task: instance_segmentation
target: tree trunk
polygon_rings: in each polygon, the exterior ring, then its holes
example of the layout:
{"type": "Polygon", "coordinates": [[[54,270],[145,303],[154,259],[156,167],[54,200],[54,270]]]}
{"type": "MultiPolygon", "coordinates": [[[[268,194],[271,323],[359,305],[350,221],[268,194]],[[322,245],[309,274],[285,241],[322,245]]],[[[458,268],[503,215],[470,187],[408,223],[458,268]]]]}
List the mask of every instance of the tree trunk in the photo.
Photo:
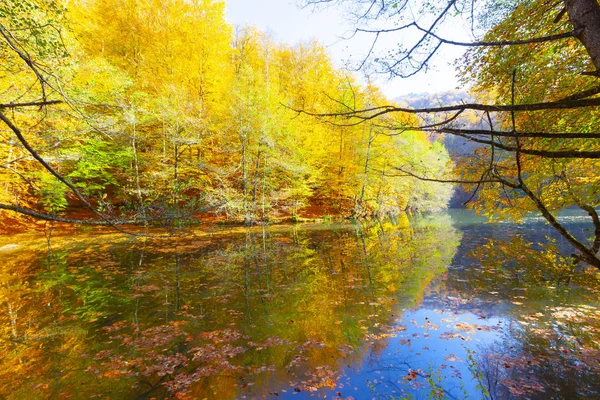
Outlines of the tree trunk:
{"type": "Polygon", "coordinates": [[[245,134],[242,135],[242,171],[243,177],[242,175],[243,193],[243,204],[244,224],[249,225],[251,221],[249,213],[248,200],[248,183],[247,174],[248,176],[247,167],[247,138],[245,134]]]}
{"type": "Polygon", "coordinates": [[[564,0],[565,6],[570,21],[573,26],[577,39],[583,44],[596,70],[589,73],[600,77],[600,6],[596,0],[564,0]]]}
{"type": "MultiPolygon", "coordinates": [[[[139,171],[138,157],[137,146],[137,140],[136,123],[137,122],[133,121],[132,126],[132,144],[133,158],[135,174],[136,192],[138,199],[140,203],[140,207],[142,207],[143,201],[140,182],[139,171]]],[[[145,217],[145,212],[144,215],[145,217]]]]}
{"type": "Polygon", "coordinates": [[[364,172],[362,185],[360,195],[358,201],[358,210],[355,210],[361,213],[361,216],[364,216],[364,212],[363,205],[364,196],[368,180],[368,174],[372,143],[374,139],[373,132],[373,124],[370,124],[368,141],[368,145],[364,167],[364,172]]]}
{"type": "Polygon", "coordinates": [[[179,156],[180,156],[178,143],[174,143],[174,169],[172,194],[173,204],[175,208],[178,201],[178,195],[177,193],[178,189],[179,167],[179,156]]]}
{"type": "Polygon", "coordinates": [[[259,180],[259,172],[261,157],[261,150],[258,150],[256,163],[255,166],[254,180],[253,187],[252,202],[253,200],[253,208],[257,207],[256,206],[257,192],[259,180]]]}

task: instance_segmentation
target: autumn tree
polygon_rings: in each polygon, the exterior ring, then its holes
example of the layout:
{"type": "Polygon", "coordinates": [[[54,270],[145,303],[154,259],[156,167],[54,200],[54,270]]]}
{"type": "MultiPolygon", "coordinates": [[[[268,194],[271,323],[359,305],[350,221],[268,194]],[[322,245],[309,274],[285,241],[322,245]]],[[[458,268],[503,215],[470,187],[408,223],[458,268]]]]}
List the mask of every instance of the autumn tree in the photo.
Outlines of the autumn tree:
{"type": "MultiPolygon", "coordinates": [[[[439,107],[419,109],[389,105],[321,114],[321,117],[346,118],[346,123],[370,122],[390,113],[405,113],[433,116],[436,122],[420,124],[420,129],[458,136],[481,145],[473,154],[459,161],[460,171],[456,176],[439,176],[430,171],[414,169],[407,165],[398,165],[398,172],[427,181],[450,181],[467,185],[473,193],[474,206],[484,211],[518,219],[528,212],[536,209],[577,251],[579,259],[600,268],[600,220],[595,209],[600,203],[595,172],[600,151],[594,126],[600,90],[596,80],[600,66],[600,7],[596,0],[570,0],[551,3],[540,1],[529,2],[517,0],[504,2],[450,0],[440,3],[403,1],[339,0],[308,0],[305,4],[343,6],[357,26],[350,36],[362,35],[371,38],[371,47],[358,64],[359,68],[391,77],[406,78],[432,67],[440,50],[451,45],[468,50],[459,65],[464,83],[471,84],[481,103],[446,104],[439,107]],[[557,220],[556,211],[575,204],[588,213],[595,233],[589,243],[570,232],[557,220]],[[459,124],[459,116],[468,111],[477,112],[487,129],[467,129],[459,124]],[[472,41],[452,38],[451,27],[459,24],[469,26],[472,41]],[[391,41],[398,43],[383,53],[384,44],[391,41]]],[[[391,132],[402,133],[407,127],[388,125],[391,132]]]]}
{"type": "MultiPolygon", "coordinates": [[[[65,2],[9,1],[0,11],[5,74],[0,77],[3,98],[0,107],[7,131],[1,132],[0,154],[2,158],[0,208],[49,221],[86,223],[95,225],[144,224],[179,225],[210,212],[246,224],[284,219],[300,220],[303,215],[320,216],[326,214],[360,217],[395,214],[408,210],[433,210],[445,204],[450,192],[433,184],[423,184],[409,176],[391,176],[394,164],[416,162],[415,153],[431,159],[444,172],[450,167],[445,149],[420,134],[409,140],[384,135],[386,126],[333,125],[292,111],[300,107],[322,112],[332,103],[347,112],[346,102],[363,109],[388,103],[373,85],[361,85],[346,72],[335,68],[323,46],[314,41],[291,46],[278,44],[253,27],[233,28],[224,20],[224,2],[209,0],[184,1],[82,0],[65,2]],[[75,220],[67,216],[80,205],[87,209],[87,219],[75,220]]],[[[388,117],[388,124],[417,125],[417,119],[409,116],[388,117]]]]}
{"type": "Polygon", "coordinates": [[[45,111],[45,107],[62,103],[64,99],[60,78],[68,66],[66,60],[69,55],[64,44],[61,28],[64,22],[65,9],[56,1],[43,2],[29,1],[5,1],[0,9],[0,42],[5,69],[2,79],[3,95],[7,99],[0,104],[0,118],[10,134],[5,137],[3,145],[9,148],[3,175],[7,173],[15,175],[28,184],[25,192],[12,185],[5,185],[5,193],[11,193],[11,204],[0,203],[0,209],[13,211],[47,220],[57,220],[56,212],[66,208],[65,191],[69,191],[101,220],[99,224],[115,225],[107,217],[95,209],[76,186],[61,174],[55,161],[44,159],[41,154],[46,149],[52,149],[68,138],[65,134],[70,128],[68,121],[45,120],[48,114],[32,114],[31,109],[37,107],[45,111]],[[32,191],[37,192],[38,199],[53,215],[40,213],[28,208],[28,199],[21,198],[32,191]],[[11,119],[5,114],[6,110],[11,110],[11,119]],[[27,133],[34,137],[28,140],[27,133]],[[24,166],[26,170],[20,171],[24,166]]]}

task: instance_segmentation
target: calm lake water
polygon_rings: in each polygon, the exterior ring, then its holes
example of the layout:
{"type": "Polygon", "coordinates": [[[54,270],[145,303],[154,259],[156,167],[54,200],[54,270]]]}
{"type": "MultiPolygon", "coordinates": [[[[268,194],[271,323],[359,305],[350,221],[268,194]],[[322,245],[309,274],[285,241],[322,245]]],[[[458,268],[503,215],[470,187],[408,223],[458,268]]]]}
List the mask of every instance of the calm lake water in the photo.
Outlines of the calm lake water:
{"type": "MultiPolygon", "coordinates": [[[[571,251],[540,218],[532,217],[520,225],[506,223],[488,224],[465,210],[445,214],[362,225],[314,224],[245,229],[215,229],[177,238],[139,239],[114,234],[82,233],[69,237],[37,238],[29,236],[4,238],[0,243],[0,398],[19,399],[69,398],[150,399],[154,398],[221,399],[249,398],[460,399],[559,399],[600,398],[600,280],[596,272],[573,267],[570,260],[558,258],[552,248],[571,251]]],[[[582,237],[588,228],[585,217],[572,211],[561,218],[582,237]]]]}

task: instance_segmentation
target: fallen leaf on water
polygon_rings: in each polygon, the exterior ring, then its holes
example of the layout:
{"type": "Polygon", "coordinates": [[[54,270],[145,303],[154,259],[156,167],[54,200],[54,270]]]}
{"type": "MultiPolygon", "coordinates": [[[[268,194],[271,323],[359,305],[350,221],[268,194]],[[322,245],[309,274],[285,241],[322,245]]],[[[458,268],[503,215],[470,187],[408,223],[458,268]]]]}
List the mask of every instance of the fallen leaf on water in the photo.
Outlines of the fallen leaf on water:
{"type": "Polygon", "coordinates": [[[453,354],[451,354],[444,358],[446,361],[457,362],[462,362],[462,360],[458,357],[453,354]]]}

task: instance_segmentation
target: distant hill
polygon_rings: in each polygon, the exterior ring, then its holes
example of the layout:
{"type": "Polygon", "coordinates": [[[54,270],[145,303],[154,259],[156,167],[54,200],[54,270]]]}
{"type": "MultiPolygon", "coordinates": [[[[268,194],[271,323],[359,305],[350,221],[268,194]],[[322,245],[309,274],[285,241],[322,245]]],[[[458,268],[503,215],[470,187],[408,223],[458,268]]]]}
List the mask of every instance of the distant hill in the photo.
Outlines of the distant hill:
{"type": "MultiPolygon", "coordinates": [[[[464,91],[455,90],[446,92],[432,93],[413,93],[394,99],[397,104],[402,107],[417,108],[429,108],[462,103],[474,102],[474,98],[464,91]]],[[[444,144],[452,156],[458,156],[464,154],[469,154],[482,145],[469,141],[463,137],[446,134],[438,133],[432,135],[432,139],[436,140],[441,137],[444,144]]],[[[481,120],[479,116],[473,112],[466,111],[450,125],[453,127],[467,129],[489,129],[488,123],[481,120]]],[[[436,121],[436,115],[423,115],[424,124],[429,124],[439,122],[440,115],[436,121]]]]}
{"type": "Polygon", "coordinates": [[[459,104],[462,102],[472,102],[473,99],[466,91],[456,90],[433,93],[410,93],[394,99],[400,106],[405,105],[414,108],[427,108],[451,104],[459,104]]]}
{"type": "MultiPolygon", "coordinates": [[[[400,107],[419,108],[429,108],[447,105],[466,103],[475,101],[467,92],[458,90],[435,93],[412,93],[393,99],[400,107]]],[[[483,145],[472,142],[462,137],[446,134],[438,133],[431,136],[434,141],[440,138],[443,142],[451,157],[455,159],[466,154],[472,154],[475,149],[483,145]]],[[[452,123],[453,127],[468,129],[489,129],[488,123],[483,122],[473,113],[465,113],[452,123]]],[[[450,203],[450,208],[463,208],[462,204],[469,199],[470,194],[465,192],[461,187],[458,187],[450,203]]],[[[433,115],[424,117],[425,124],[436,122],[433,115]]]]}

